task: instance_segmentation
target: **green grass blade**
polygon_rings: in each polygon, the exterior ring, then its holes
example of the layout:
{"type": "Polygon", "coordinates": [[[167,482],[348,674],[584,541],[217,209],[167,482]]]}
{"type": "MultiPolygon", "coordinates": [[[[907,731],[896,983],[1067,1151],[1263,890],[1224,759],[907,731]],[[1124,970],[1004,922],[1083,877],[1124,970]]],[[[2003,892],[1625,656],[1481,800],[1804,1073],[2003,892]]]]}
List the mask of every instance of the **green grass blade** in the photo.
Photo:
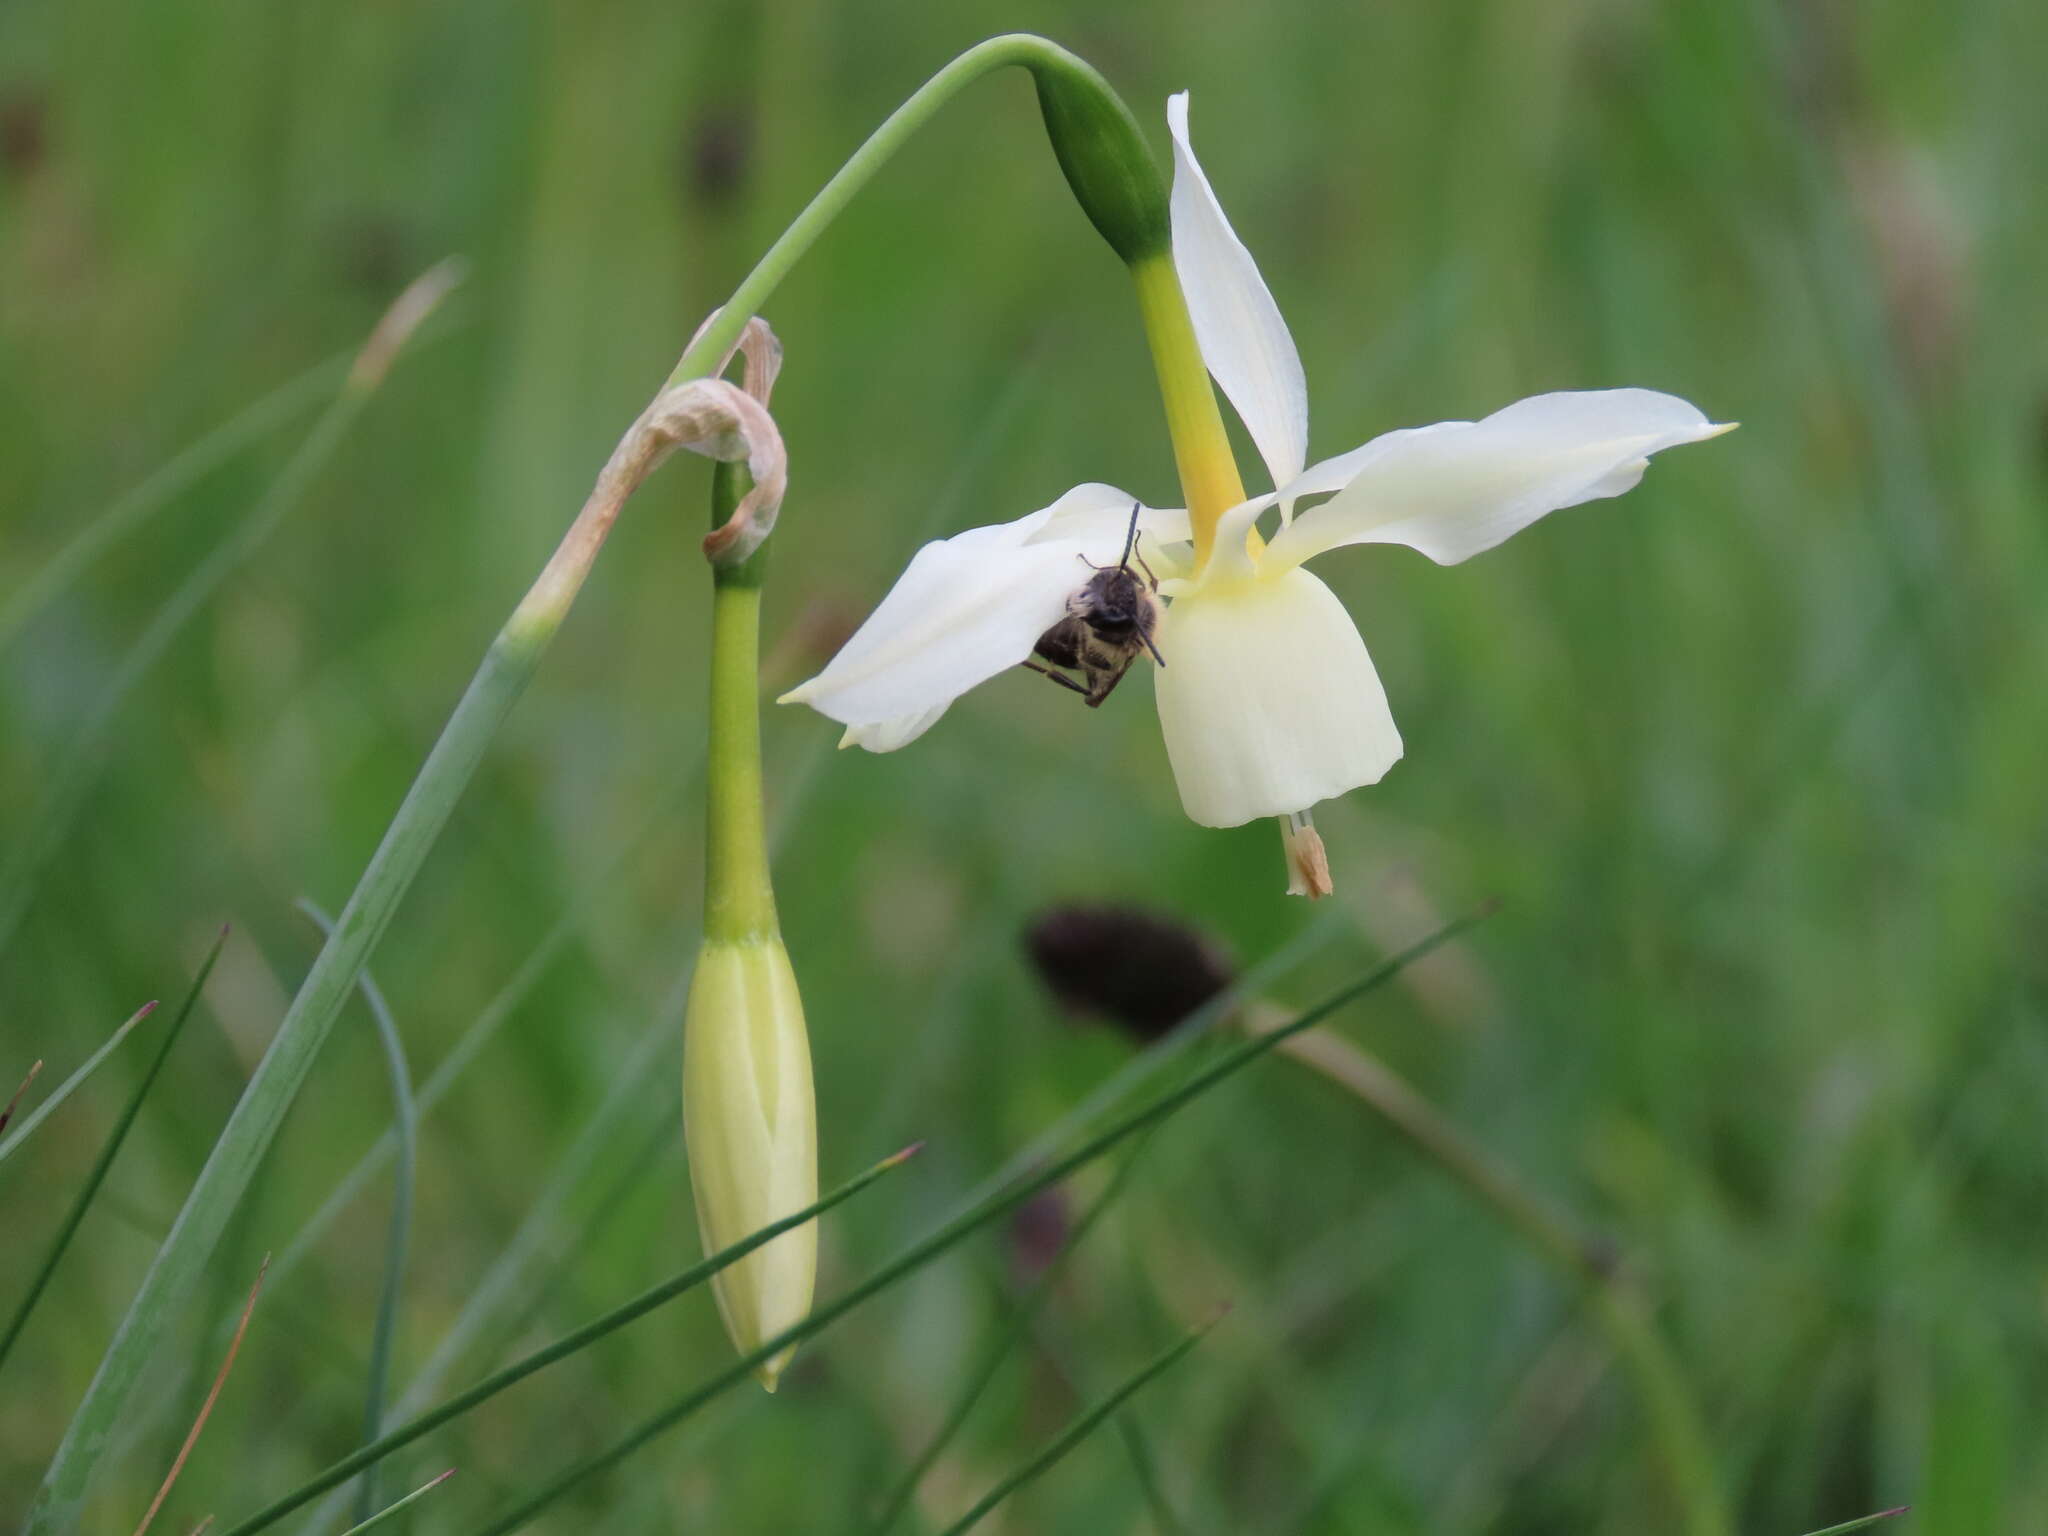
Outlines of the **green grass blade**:
{"type": "Polygon", "coordinates": [[[95,560],[208,473],[231,460],[235,454],[305,410],[339,385],[351,358],[344,353],[317,365],[252,403],[193,442],[121,496],[70,539],[0,605],[0,653],[4,653],[48,606],[95,560]]]}
{"type": "Polygon", "coordinates": [[[1074,1420],[1059,1437],[997,1484],[960,1519],[945,1529],[941,1536],[961,1536],[993,1511],[1002,1501],[1053,1466],[1129,1398],[1188,1353],[1214,1323],[1208,1324],[1185,1335],[1074,1420]]]}
{"type": "MultiPolygon", "coordinates": [[[[380,987],[366,967],[357,983],[376,1025],[385,1058],[393,1097],[396,1166],[385,1261],[366,1382],[362,1437],[365,1444],[374,1441],[382,1430],[396,1327],[409,1244],[417,1161],[416,1114],[413,1089],[402,1038],[380,987]]],[[[377,1469],[366,1469],[359,1488],[354,1518],[361,1525],[371,1521],[377,1510],[377,1469]]],[[[334,924],[324,911],[307,899],[296,903],[325,936],[331,936],[334,924]]]]}
{"type": "MultiPolygon", "coordinates": [[[[340,1008],[492,737],[535,666],[553,629],[531,625],[499,636],[437,743],[254,1073],[128,1308],[42,1482],[27,1522],[28,1536],[74,1528],[91,1479],[166,1324],[212,1252],[304,1081],[340,1008]]],[[[455,268],[443,265],[415,282],[380,321],[350,374],[345,396],[322,421],[325,432],[336,434],[376,387],[409,334],[456,278],[455,268]]],[[[41,855],[31,854],[23,867],[38,867],[41,855]]],[[[0,907],[0,935],[9,925],[0,907]]]]}
{"type": "Polygon", "coordinates": [[[454,1475],[456,1469],[449,1468],[418,1488],[381,1510],[375,1512],[349,1528],[341,1536],[361,1536],[393,1517],[444,1483],[454,1475]]]}
{"type": "Polygon", "coordinates": [[[1156,1461],[1146,1436],[1129,1412],[1118,1415],[1117,1422],[1119,1436],[1146,1500],[1146,1505],[1158,1536],[1184,1536],[1185,1526],[1173,1509],[1158,1475],[1156,1461]]]}
{"type": "Polygon", "coordinates": [[[153,999],[137,1010],[79,1068],[30,1114],[0,1146],[0,1163],[4,1163],[50,1114],[84,1083],[142,1021],[150,1016],[158,1005],[153,999]]]}
{"type": "Polygon", "coordinates": [[[0,1133],[4,1133],[7,1124],[11,1122],[15,1112],[44,1067],[44,1061],[39,1058],[33,1062],[25,1076],[4,1107],[0,1109],[0,1133]]]}
{"type": "Polygon", "coordinates": [[[532,1374],[580,1350],[709,1280],[713,1275],[784,1232],[805,1224],[859,1193],[883,1175],[903,1165],[921,1150],[921,1143],[906,1148],[867,1168],[810,1206],[761,1229],[546,1346],[508,1365],[451,1399],[388,1432],[229,1530],[224,1536],[251,1536],[387,1455],[470,1410],[532,1374]]]}
{"type": "MultiPolygon", "coordinates": [[[[1393,956],[1350,985],[1281,1027],[1231,1047],[1173,1088],[1123,1116],[1076,1149],[1014,1185],[977,1201],[859,1284],[736,1361],[722,1373],[652,1415],[611,1446],[569,1467],[519,1507],[488,1527],[485,1536],[509,1536],[581,1480],[612,1467],[731,1387],[749,1379],[756,1368],[784,1349],[812,1337],[884,1289],[950,1250],[965,1238],[1130,1137],[1165,1119],[1280,1044],[1388,981],[1408,965],[1490,916],[1491,905],[1441,928],[1393,956]]],[[[252,1522],[236,1528],[229,1536],[246,1536],[258,1526],[252,1522]]]]}
{"type": "Polygon", "coordinates": [[[229,1379],[245,1339],[250,1320],[262,1292],[267,1263],[267,1256],[248,1292],[222,1362],[213,1376],[211,1386],[202,1400],[175,1456],[151,1503],[133,1532],[133,1536],[145,1536],[179,1479],[212,1414],[229,1379]]]}
{"type": "Polygon", "coordinates": [[[227,939],[227,929],[223,929],[207,954],[179,1008],[164,1031],[156,1053],[142,1075],[58,1229],[32,1282],[0,1339],[0,1368],[4,1364],[55,1272],[192,1011],[227,939]]]}
{"type": "Polygon", "coordinates": [[[940,1425],[899,1479],[872,1526],[872,1536],[886,1536],[910,1502],[923,1479],[963,1425],[1000,1370],[1005,1359],[1037,1315],[1066,1262],[1085,1239],[1092,1228],[1123,1191],[1149,1137],[1140,1141],[1116,1170],[1110,1182],[1066,1236],[1054,1256],[995,1333],[940,1425]]]}
{"type": "Polygon", "coordinates": [[[1879,1523],[1909,1513],[1911,1506],[1900,1506],[1805,1534],[1808,1536],[1849,1536],[1849,1533],[1865,1530],[1879,1523]]]}

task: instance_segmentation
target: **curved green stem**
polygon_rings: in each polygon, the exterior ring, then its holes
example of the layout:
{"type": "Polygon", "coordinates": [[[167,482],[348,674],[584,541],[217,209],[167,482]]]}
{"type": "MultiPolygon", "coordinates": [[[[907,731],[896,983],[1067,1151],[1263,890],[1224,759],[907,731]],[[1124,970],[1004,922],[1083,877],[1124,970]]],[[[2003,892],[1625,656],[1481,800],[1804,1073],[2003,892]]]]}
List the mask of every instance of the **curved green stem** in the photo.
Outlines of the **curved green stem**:
{"type": "MultiPolygon", "coordinates": [[[[408,1253],[417,1167],[417,1107],[402,1037],[384,994],[366,967],[357,982],[378,1034],[393,1095],[393,1128],[396,1135],[396,1168],[381,1288],[374,1324],[366,1380],[362,1440],[375,1441],[382,1428],[408,1253]]],[[[359,1527],[378,1514],[377,1470],[365,1471],[358,1489],[353,1518],[359,1527]]],[[[334,921],[316,904],[302,897],[296,905],[325,936],[333,933],[334,921]]]]}
{"type": "Polygon", "coordinates": [[[1148,180],[1130,156],[1128,143],[1093,146],[1077,142],[1091,131],[1098,138],[1109,139],[1119,124],[1137,133],[1127,108],[1097,72],[1077,56],[1043,38],[1028,34],[1006,34],[987,40],[963,52],[912,94],[882,123],[812,199],[755,265],[705,332],[687,350],[666,382],[671,385],[704,375],[736,342],[742,328],[822,233],[892,155],[958,93],[987,74],[1012,65],[1031,70],[1069,182],[1097,227],[1128,262],[1165,247],[1165,192],[1155,167],[1148,180]],[[1120,192],[1132,206],[1124,219],[1111,207],[1120,192]]]}

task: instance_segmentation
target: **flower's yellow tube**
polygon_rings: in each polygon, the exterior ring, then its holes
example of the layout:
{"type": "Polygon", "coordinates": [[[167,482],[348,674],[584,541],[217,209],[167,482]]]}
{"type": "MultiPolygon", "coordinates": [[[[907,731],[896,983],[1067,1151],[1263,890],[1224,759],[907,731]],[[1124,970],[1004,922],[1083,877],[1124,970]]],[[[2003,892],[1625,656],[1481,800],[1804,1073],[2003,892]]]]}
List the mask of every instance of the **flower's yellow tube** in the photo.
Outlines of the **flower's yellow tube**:
{"type": "MultiPolygon", "coordinates": [[[[1141,314],[1153,359],[1193,534],[1197,572],[1207,562],[1220,516],[1246,499],[1242,482],[1170,253],[1162,252],[1130,263],[1141,314]]],[[[1249,536],[1256,549],[1259,536],[1254,529],[1249,536]]]]}

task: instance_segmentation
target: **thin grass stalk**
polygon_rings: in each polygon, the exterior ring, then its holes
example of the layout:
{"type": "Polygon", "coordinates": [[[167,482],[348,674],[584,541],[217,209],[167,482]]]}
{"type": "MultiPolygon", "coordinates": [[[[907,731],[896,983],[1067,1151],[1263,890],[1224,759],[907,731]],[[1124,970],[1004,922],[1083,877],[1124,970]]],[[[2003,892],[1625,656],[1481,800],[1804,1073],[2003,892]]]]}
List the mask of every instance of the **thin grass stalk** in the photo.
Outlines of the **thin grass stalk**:
{"type": "Polygon", "coordinates": [[[179,1008],[165,1030],[154,1057],[149,1062],[59,1226],[28,1289],[0,1340],[0,1369],[4,1365],[65,1254],[188,1019],[192,1013],[228,936],[223,928],[203,960],[179,1008]]]}
{"type": "Polygon", "coordinates": [[[399,1514],[453,1477],[456,1469],[451,1467],[388,1506],[371,1514],[343,1532],[341,1536],[360,1536],[399,1514]]]}
{"type": "Polygon", "coordinates": [[[132,1536],[145,1536],[164,1502],[173,1488],[202,1432],[234,1366],[256,1303],[262,1291],[268,1260],[267,1255],[251,1288],[223,1362],[166,1476],[132,1536]]]}
{"type": "MultiPolygon", "coordinates": [[[[98,1069],[142,1021],[152,1015],[159,1003],[152,999],[140,1007],[69,1077],[25,1118],[10,1137],[0,1144],[0,1163],[4,1163],[64,1101],[98,1069]]],[[[15,1096],[18,1101],[43,1064],[39,1062],[15,1096]]]]}
{"type": "Polygon", "coordinates": [[[550,1344],[498,1370],[465,1391],[389,1431],[232,1528],[225,1536],[252,1536],[377,1461],[479,1405],[545,1367],[567,1357],[709,1280],[711,1276],[783,1233],[816,1218],[859,1193],[876,1180],[906,1163],[923,1148],[920,1142],[899,1151],[864,1170],[810,1206],[781,1219],[675,1275],[550,1344]]]}
{"type": "Polygon", "coordinates": [[[898,1480],[871,1528],[871,1536],[885,1536],[908,1506],[922,1480],[950,1444],[1000,1370],[1009,1353],[1030,1326],[1067,1262],[1102,1216],[1123,1191],[1150,1137],[1142,1138],[1116,1170],[1108,1184],[1066,1236],[1055,1255],[998,1327],[937,1430],[898,1480]]]}
{"type": "MultiPolygon", "coordinates": [[[[1573,1227],[1395,1073],[1352,1042],[1330,1033],[1288,1038],[1281,1051],[1354,1095],[1441,1169],[1473,1193],[1576,1289],[1590,1316],[1637,1389],[1686,1530],[1694,1536],[1726,1536],[1733,1528],[1710,1445],[1689,1382],[1633,1291],[1622,1282],[1616,1266],[1600,1257],[1573,1227]]],[[[1252,1015],[1245,1024],[1253,1039],[1270,1027],[1252,1015]]]]}
{"type": "Polygon", "coordinates": [[[1118,1433],[1141,1489],[1158,1536],[1185,1536],[1185,1527],[1167,1499],[1148,1440],[1130,1411],[1117,1415],[1118,1433]]]}
{"type": "Polygon", "coordinates": [[[339,384],[351,360],[344,352],[300,374],[202,435],[121,496],[76,533],[0,604],[0,653],[4,653],[49,605],[62,595],[88,566],[196,482],[255,441],[307,409],[339,384]]]}
{"type": "MultiPolygon", "coordinates": [[[[393,1097],[393,1128],[396,1138],[396,1163],[385,1260],[366,1376],[362,1437],[365,1444],[375,1440],[382,1430],[411,1226],[417,1163],[416,1113],[411,1078],[402,1038],[380,987],[366,966],[359,979],[359,987],[379,1035],[393,1097]]],[[[378,1510],[376,1468],[365,1472],[358,1489],[354,1518],[359,1526],[371,1520],[378,1510]]],[[[326,936],[333,932],[333,921],[315,904],[303,898],[296,905],[326,936]]]]}
{"type": "MultiPolygon", "coordinates": [[[[1295,1034],[1310,1027],[1383,984],[1408,965],[1471,928],[1491,912],[1491,905],[1442,927],[1381,963],[1356,981],[1280,1028],[1234,1045],[1205,1066],[1022,1181],[980,1199],[859,1284],[734,1362],[723,1372],[652,1415],[607,1448],[572,1465],[524,1503],[489,1526],[483,1536],[508,1536],[580,1481],[613,1466],[732,1387],[749,1379],[760,1364],[818,1333],[884,1289],[943,1255],[965,1238],[1129,1138],[1166,1118],[1295,1034]]],[[[250,1536],[254,1523],[237,1528],[229,1536],[250,1536]]]]}
{"type": "Polygon", "coordinates": [[[4,1131],[25,1096],[44,1068],[45,1062],[39,1057],[31,1066],[23,1079],[0,1113],[0,1133],[4,1131]]]}
{"type": "Polygon", "coordinates": [[[1095,1427],[1138,1391],[1186,1355],[1213,1325],[1213,1321],[1189,1332],[1073,1421],[1058,1438],[998,1483],[962,1517],[943,1531],[941,1536],[962,1536],[1014,1493],[1049,1469],[1091,1433],[1095,1427]]]}
{"type": "Polygon", "coordinates": [[[1865,1530],[1879,1523],[1909,1513],[1912,1506],[1899,1506],[1812,1532],[1805,1536],[1847,1536],[1851,1533],[1865,1530]]]}

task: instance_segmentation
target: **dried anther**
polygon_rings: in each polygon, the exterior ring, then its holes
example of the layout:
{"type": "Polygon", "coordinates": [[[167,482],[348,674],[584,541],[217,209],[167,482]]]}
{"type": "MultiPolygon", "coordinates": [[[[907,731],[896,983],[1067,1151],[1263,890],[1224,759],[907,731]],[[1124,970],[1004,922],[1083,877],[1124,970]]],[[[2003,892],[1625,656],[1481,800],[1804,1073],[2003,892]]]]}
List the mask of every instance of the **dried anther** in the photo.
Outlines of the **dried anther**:
{"type": "Polygon", "coordinates": [[[1235,973],[1226,955],[1194,927],[1132,907],[1076,905],[1049,909],[1032,921],[1025,933],[1025,946],[1035,971],[1063,1008],[1074,1016],[1111,1023],[1142,1042],[1154,1041],[1230,987],[1235,973]]]}
{"type": "Polygon", "coordinates": [[[1280,817],[1284,851],[1289,875],[1288,894],[1305,896],[1314,900],[1334,894],[1334,888],[1324,844],[1307,810],[1280,817]]]}

